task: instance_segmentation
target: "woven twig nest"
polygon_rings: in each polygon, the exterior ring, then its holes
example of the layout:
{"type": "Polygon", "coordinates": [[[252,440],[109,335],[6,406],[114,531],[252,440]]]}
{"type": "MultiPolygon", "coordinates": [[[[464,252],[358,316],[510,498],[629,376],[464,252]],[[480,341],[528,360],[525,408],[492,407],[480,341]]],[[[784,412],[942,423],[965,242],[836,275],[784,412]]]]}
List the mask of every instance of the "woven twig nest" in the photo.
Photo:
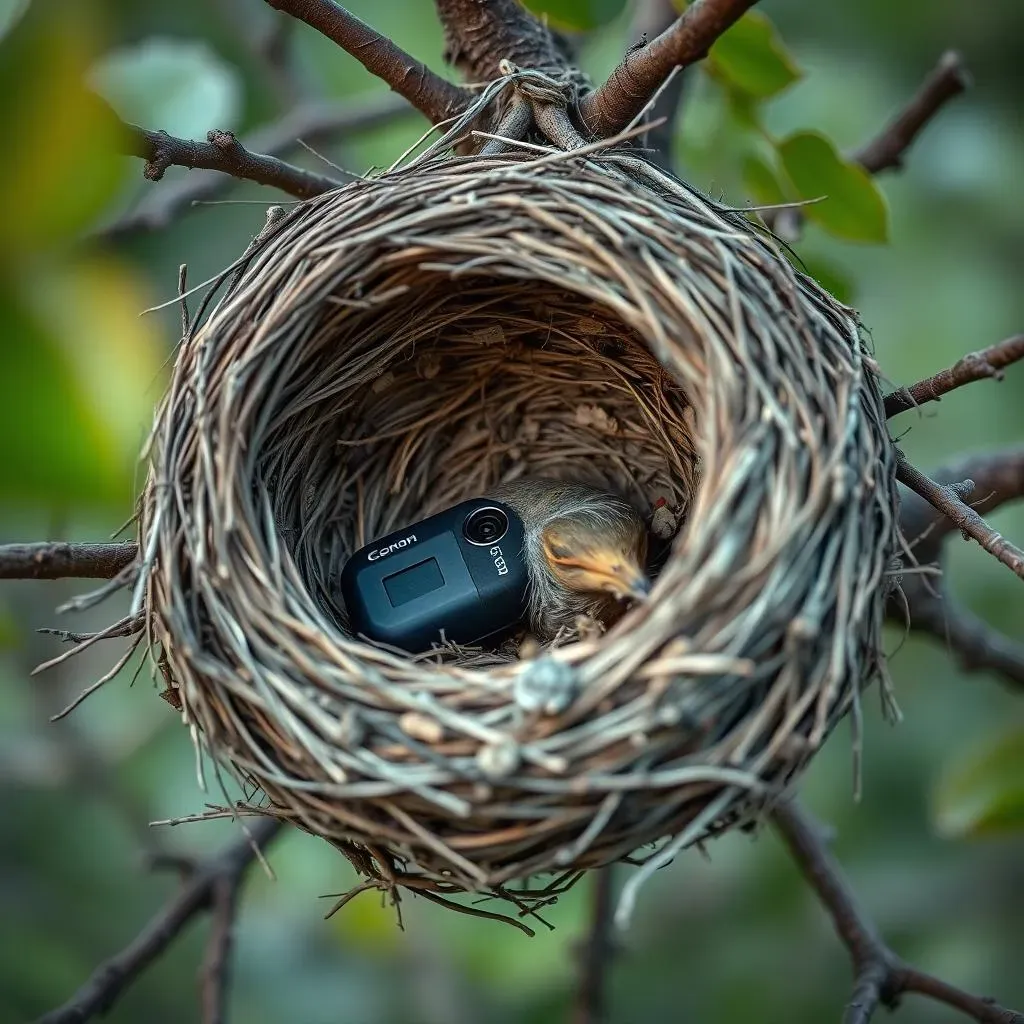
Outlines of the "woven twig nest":
{"type": "Polygon", "coordinates": [[[294,208],[251,246],[212,314],[183,342],[151,441],[151,472],[142,507],[140,599],[157,656],[195,738],[243,783],[255,807],[332,841],[375,886],[406,886],[436,899],[464,891],[489,892],[528,908],[547,901],[584,871],[670,837],[630,881],[634,886],[685,845],[755,815],[797,773],[878,670],[886,571],[895,549],[893,458],[875,373],[853,313],[792,267],[768,235],[622,148],[590,153],[422,159],[294,208]],[[651,599],[608,630],[526,658],[450,649],[414,659],[352,638],[338,590],[339,571],[357,545],[526,471],[608,485],[678,532],[651,599]]]}

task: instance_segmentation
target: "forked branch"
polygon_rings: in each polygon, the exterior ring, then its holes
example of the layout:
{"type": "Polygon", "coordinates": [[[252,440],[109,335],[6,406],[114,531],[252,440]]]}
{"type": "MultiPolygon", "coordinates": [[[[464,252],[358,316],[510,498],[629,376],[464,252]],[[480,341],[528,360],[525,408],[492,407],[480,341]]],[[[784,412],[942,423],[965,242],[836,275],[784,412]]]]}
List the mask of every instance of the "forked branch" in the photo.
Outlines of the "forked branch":
{"type": "Polygon", "coordinates": [[[859,904],[839,864],[826,845],[820,825],[794,801],[781,803],[773,813],[773,822],[794,860],[830,916],[837,934],[852,958],[855,976],[852,995],[843,1018],[843,1024],[867,1024],[880,1004],[894,1008],[904,993],[916,993],[958,1010],[981,1024],[1024,1024],[1024,1015],[1000,1006],[988,998],[975,996],[905,963],[885,944],[873,923],[859,904]]]}
{"type": "Polygon", "coordinates": [[[36,1024],[80,1024],[107,1013],[127,988],[184,930],[190,922],[204,911],[216,910],[218,917],[211,941],[211,952],[204,978],[204,1000],[207,1021],[216,1020],[211,1014],[220,1004],[220,981],[225,975],[232,915],[235,907],[234,896],[247,870],[281,829],[281,822],[271,819],[262,819],[250,828],[250,834],[234,842],[197,868],[177,895],[154,917],[128,946],[100,966],[67,1003],[42,1017],[36,1024]]]}
{"type": "Polygon", "coordinates": [[[1016,335],[986,349],[967,354],[954,365],[909,387],[902,388],[884,397],[886,417],[890,418],[932,401],[939,401],[942,396],[957,388],[985,378],[1002,379],[1004,368],[1024,359],[1024,335],[1016,335]]]}
{"type": "Polygon", "coordinates": [[[342,182],[301,168],[269,155],[249,152],[231,132],[216,130],[208,131],[206,143],[174,137],[163,131],[154,131],[126,124],[125,151],[127,155],[138,156],[146,161],[144,173],[148,180],[159,181],[169,166],[178,166],[219,171],[238,179],[275,187],[291,195],[304,199],[338,188],[342,182]]]}
{"type": "MultiPolygon", "coordinates": [[[[904,575],[900,583],[906,604],[896,596],[891,599],[887,615],[897,625],[907,625],[913,631],[931,635],[946,646],[963,669],[970,671],[992,671],[1008,684],[1024,692],[1024,644],[1010,638],[988,624],[955,599],[944,581],[916,573],[904,575]]],[[[972,455],[940,469],[934,475],[935,483],[949,485],[969,479],[974,483],[973,493],[978,499],[971,504],[978,513],[987,513],[1009,502],[1024,499],[1024,446],[984,455],[972,455]]],[[[942,566],[945,539],[957,526],[916,493],[903,494],[900,517],[901,529],[920,564],[942,566]]]]}
{"type": "Polygon", "coordinates": [[[435,124],[455,115],[468,105],[472,97],[468,91],[447,81],[395,44],[392,40],[376,31],[333,0],[266,0],[269,6],[305,22],[357,59],[369,72],[383,81],[435,124]]]}
{"type": "Polygon", "coordinates": [[[704,58],[713,43],[754,4],[757,0],[695,0],[673,24],[653,40],[628,52],[604,84],[579,101],[579,116],[584,126],[597,138],[609,137],[623,130],[642,110],[674,68],[688,66],[704,58]]]}

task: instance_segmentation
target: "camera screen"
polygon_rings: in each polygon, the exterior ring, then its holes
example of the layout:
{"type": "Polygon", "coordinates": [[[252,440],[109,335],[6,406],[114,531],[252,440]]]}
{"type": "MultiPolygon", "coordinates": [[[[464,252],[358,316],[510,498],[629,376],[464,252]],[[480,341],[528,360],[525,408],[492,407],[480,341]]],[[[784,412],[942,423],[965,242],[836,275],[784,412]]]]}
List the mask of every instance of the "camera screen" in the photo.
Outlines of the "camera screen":
{"type": "Polygon", "coordinates": [[[444,580],[436,559],[429,558],[406,569],[384,578],[383,582],[386,593],[393,607],[398,607],[444,586],[444,580]]]}

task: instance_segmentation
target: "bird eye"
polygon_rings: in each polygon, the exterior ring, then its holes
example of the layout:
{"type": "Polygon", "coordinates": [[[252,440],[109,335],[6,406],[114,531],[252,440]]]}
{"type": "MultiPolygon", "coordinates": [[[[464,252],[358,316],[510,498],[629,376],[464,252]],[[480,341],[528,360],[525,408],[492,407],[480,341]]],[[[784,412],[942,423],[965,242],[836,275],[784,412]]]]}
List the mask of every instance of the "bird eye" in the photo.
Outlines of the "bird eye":
{"type": "Polygon", "coordinates": [[[551,557],[557,559],[567,559],[571,557],[571,552],[569,548],[556,542],[549,541],[547,545],[548,550],[551,557]]]}

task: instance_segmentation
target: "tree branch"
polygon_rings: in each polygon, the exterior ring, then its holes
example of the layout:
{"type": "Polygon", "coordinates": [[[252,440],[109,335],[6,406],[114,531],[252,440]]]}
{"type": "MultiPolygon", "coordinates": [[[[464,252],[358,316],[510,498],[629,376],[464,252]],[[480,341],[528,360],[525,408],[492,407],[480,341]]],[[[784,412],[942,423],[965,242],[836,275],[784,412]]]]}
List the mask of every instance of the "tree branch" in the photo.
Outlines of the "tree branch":
{"type": "Polygon", "coordinates": [[[333,0],[266,0],[269,6],[292,16],[311,26],[354,57],[371,73],[383,81],[435,124],[453,116],[466,107],[472,98],[469,92],[445,80],[403,50],[387,37],[380,34],[333,0]]]}
{"type": "Polygon", "coordinates": [[[757,0],[695,0],[672,25],[650,42],[629,52],[603,85],[579,101],[579,115],[582,122],[596,138],[605,138],[623,130],[642,109],[676,66],[685,67],[704,58],[713,43],[754,4],[757,0]]]}
{"type": "Polygon", "coordinates": [[[90,544],[59,542],[40,542],[42,543],[0,545],[0,579],[41,579],[80,578],[112,579],[133,562],[137,553],[137,545],[133,543],[90,544]]]}
{"type": "MultiPolygon", "coordinates": [[[[649,159],[666,170],[672,170],[672,151],[676,122],[683,95],[685,71],[681,71],[675,75],[658,96],[649,116],[654,125],[639,142],[650,150],[649,159]]],[[[643,43],[659,35],[671,26],[679,15],[672,0],[638,0],[630,32],[631,39],[643,43]]]]}
{"type": "Polygon", "coordinates": [[[230,961],[233,944],[233,932],[242,877],[240,872],[229,876],[219,878],[214,885],[212,895],[212,917],[211,930],[201,974],[201,1003],[203,1024],[225,1024],[227,1017],[226,1011],[230,978],[230,961]]]}
{"type": "MultiPolygon", "coordinates": [[[[933,636],[946,645],[965,671],[994,671],[1007,683],[1024,691],[1024,645],[1013,640],[986,623],[954,598],[942,582],[920,574],[907,574],[900,580],[907,607],[896,597],[890,598],[887,615],[896,625],[905,625],[908,609],[910,630],[933,636]]],[[[950,484],[969,479],[974,481],[974,493],[980,497],[973,507],[979,512],[987,513],[1006,503],[1024,498],[1024,446],[986,455],[971,455],[940,469],[933,476],[938,484],[950,484]]],[[[916,493],[910,492],[902,496],[900,517],[901,529],[921,564],[942,565],[945,538],[956,528],[954,523],[916,493]]]]}
{"type": "Polygon", "coordinates": [[[967,89],[972,82],[959,54],[954,51],[946,51],[921,87],[904,108],[881,132],[854,155],[854,159],[872,174],[902,167],[905,154],[919,133],[938,112],[944,104],[967,89]]]}
{"type": "Polygon", "coordinates": [[[500,60],[506,59],[518,66],[531,68],[550,74],[566,73],[572,70],[562,47],[550,31],[517,0],[434,0],[445,35],[445,61],[457,68],[466,79],[473,82],[486,82],[498,77],[500,60]]]}
{"type": "Polygon", "coordinates": [[[902,388],[885,397],[885,411],[888,419],[931,401],[939,401],[943,395],[964,385],[986,378],[1003,379],[1003,371],[1007,366],[1024,359],[1024,335],[1016,335],[986,349],[967,354],[954,365],[907,388],[902,388]]]}
{"type": "MultiPolygon", "coordinates": [[[[82,1024],[96,1016],[107,1013],[128,986],[177,938],[192,919],[215,905],[217,892],[227,886],[238,888],[244,875],[257,856],[256,850],[270,843],[281,829],[281,823],[273,819],[262,819],[250,829],[251,834],[234,842],[200,866],[178,894],[157,914],[125,949],[100,966],[67,1003],[42,1017],[36,1024],[82,1024]]],[[[215,939],[218,956],[226,956],[229,947],[215,939]]]]}
{"type": "Polygon", "coordinates": [[[286,163],[278,158],[248,151],[233,133],[216,129],[208,132],[206,143],[177,138],[163,131],[154,131],[126,124],[124,151],[127,155],[137,156],[147,161],[144,176],[151,181],[159,181],[168,167],[173,165],[219,171],[241,180],[249,180],[274,187],[302,199],[309,198],[342,186],[340,181],[286,163]]]}
{"type": "MultiPolygon", "coordinates": [[[[1024,580],[1024,551],[1018,548],[989,526],[973,508],[965,503],[960,494],[966,489],[962,484],[942,485],[923,474],[908,462],[902,454],[898,454],[896,475],[898,480],[922,497],[951,521],[965,536],[973,539],[1017,575],[1024,580]]],[[[970,486],[966,488],[967,493],[974,488],[973,481],[966,481],[970,486]]]]}
{"type": "MultiPolygon", "coordinates": [[[[311,101],[296,108],[277,121],[259,128],[242,139],[246,149],[272,156],[281,156],[297,147],[300,139],[311,146],[337,137],[373,130],[414,111],[402,97],[389,93],[372,96],[358,106],[348,107],[320,101],[311,101]]],[[[233,179],[219,172],[198,170],[179,181],[165,184],[161,188],[149,191],[135,208],[99,232],[103,238],[116,238],[138,230],[156,230],[167,226],[178,213],[195,203],[214,198],[233,185],[233,179]]]]}
{"type": "Polygon", "coordinates": [[[843,1018],[844,1024],[868,1024],[880,1003],[893,1009],[903,993],[917,993],[956,1009],[983,1024],[1024,1024],[1024,1015],[997,1005],[989,999],[975,996],[905,963],[884,943],[874,924],[860,906],[840,866],[826,846],[818,823],[793,800],[778,805],[772,815],[774,825],[800,869],[831,917],[836,932],[853,960],[855,979],[852,996],[843,1018]]]}
{"type": "Polygon", "coordinates": [[[612,936],[612,924],[614,912],[614,866],[610,865],[593,871],[592,887],[591,917],[587,934],[580,950],[580,974],[573,1020],[574,1024],[601,1024],[608,1019],[607,996],[607,973],[616,947],[612,936]]]}
{"type": "MultiPolygon", "coordinates": [[[[949,51],[943,55],[922,86],[906,105],[875,138],[849,157],[873,175],[891,169],[902,169],[904,156],[915,139],[946,102],[963,92],[970,84],[970,77],[959,54],[949,51]]],[[[765,220],[785,241],[794,242],[800,238],[804,222],[804,213],[798,206],[766,214],[765,220]]]]}

